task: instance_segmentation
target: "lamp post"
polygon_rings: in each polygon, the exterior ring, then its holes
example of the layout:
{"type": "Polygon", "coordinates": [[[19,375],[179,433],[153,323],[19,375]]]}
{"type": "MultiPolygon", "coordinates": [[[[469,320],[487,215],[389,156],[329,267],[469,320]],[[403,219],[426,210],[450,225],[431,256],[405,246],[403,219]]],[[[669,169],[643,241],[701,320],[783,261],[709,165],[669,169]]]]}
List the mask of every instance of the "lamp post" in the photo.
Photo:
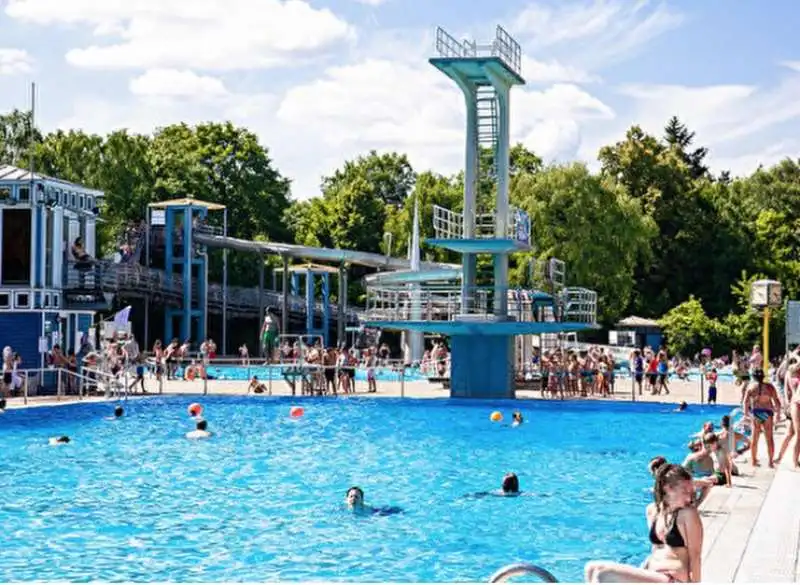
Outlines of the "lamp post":
{"type": "Polygon", "coordinates": [[[773,280],[759,280],[753,282],[751,286],[751,294],[750,301],[752,306],[757,309],[763,309],[763,340],[762,344],[763,364],[763,370],[766,377],[769,369],[769,325],[771,308],[779,307],[782,302],[782,296],[781,283],[773,280]]]}

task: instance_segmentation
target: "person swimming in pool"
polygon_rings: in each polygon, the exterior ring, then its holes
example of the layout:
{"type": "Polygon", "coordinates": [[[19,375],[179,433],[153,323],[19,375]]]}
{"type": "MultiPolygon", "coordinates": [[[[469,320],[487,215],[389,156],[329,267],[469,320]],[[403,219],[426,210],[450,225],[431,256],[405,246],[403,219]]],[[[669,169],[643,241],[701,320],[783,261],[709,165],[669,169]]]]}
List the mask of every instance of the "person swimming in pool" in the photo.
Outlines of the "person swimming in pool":
{"type": "Polygon", "coordinates": [[[518,426],[522,424],[523,424],[524,420],[521,413],[519,411],[515,411],[512,416],[512,422],[511,426],[514,427],[518,426]]]}
{"type": "Polygon", "coordinates": [[[359,486],[353,486],[346,491],[345,503],[348,509],[359,514],[383,516],[393,515],[403,512],[402,508],[394,506],[388,507],[377,507],[369,506],[364,503],[364,492],[359,486]]]}
{"type": "Polygon", "coordinates": [[[517,496],[521,495],[519,480],[518,476],[514,472],[508,473],[503,477],[500,490],[479,492],[467,495],[466,498],[501,497],[517,496]]]}
{"type": "Polygon", "coordinates": [[[124,414],[124,410],[122,406],[116,406],[114,410],[114,416],[115,418],[119,418],[123,416],[124,414]]]}
{"type": "Polygon", "coordinates": [[[0,413],[2,413],[6,410],[7,404],[7,402],[5,398],[0,397],[0,413]]]}
{"type": "Polygon", "coordinates": [[[744,416],[750,418],[753,424],[750,449],[751,453],[751,462],[753,466],[758,466],[758,445],[761,432],[764,432],[767,444],[768,465],[771,469],[774,465],[774,416],[781,408],[780,399],[774,386],[768,382],[764,382],[764,373],[762,369],[757,369],[751,374],[754,381],[748,388],[745,394],[743,405],[744,416]]]}
{"type": "Polygon", "coordinates": [[[187,433],[185,438],[192,439],[202,439],[211,437],[212,433],[208,429],[208,425],[207,420],[201,419],[196,422],[196,429],[187,433]]]}
{"type": "Polygon", "coordinates": [[[66,436],[61,436],[57,437],[53,437],[49,439],[49,444],[52,446],[56,446],[70,443],[71,441],[70,437],[66,436]]]}

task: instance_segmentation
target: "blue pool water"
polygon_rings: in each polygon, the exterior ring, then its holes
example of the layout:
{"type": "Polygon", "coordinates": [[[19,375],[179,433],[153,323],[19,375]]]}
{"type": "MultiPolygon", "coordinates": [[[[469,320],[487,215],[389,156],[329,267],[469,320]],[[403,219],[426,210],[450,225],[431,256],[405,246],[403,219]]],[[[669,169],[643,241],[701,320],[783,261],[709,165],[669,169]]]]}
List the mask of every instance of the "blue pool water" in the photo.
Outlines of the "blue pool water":
{"type": "MultiPolygon", "coordinates": [[[[290,366],[248,366],[224,365],[222,366],[209,366],[207,370],[210,378],[221,380],[249,380],[252,376],[256,376],[261,380],[282,380],[282,370],[290,366]]],[[[389,368],[376,368],[376,381],[400,381],[400,372],[389,368]]],[[[405,370],[404,376],[406,381],[417,380],[427,380],[418,370],[409,368],[405,370]]],[[[365,369],[356,369],[356,380],[364,382],[367,378],[365,369]]],[[[183,370],[179,368],[178,375],[183,377],[183,370]]]]}
{"type": "Polygon", "coordinates": [[[679,461],[684,455],[687,435],[730,409],[692,407],[685,413],[671,413],[672,405],[527,401],[487,403],[449,400],[339,399],[288,399],[260,397],[205,397],[206,417],[216,435],[209,441],[188,441],[182,435],[193,426],[185,413],[191,397],[156,397],[127,402],[128,416],[118,421],[103,420],[113,405],[96,403],[9,411],[0,417],[0,527],[0,581],[244,581],[309,580],[423,582],[482,581],[503,564],[521,560],[542,564],[563,581],[581,580],[583,563],[596,557],[639,562],[649,550],[643,516],[651,482],[646,470],[647,460],[658,453],[679,461]],[[403,507],[404,513],[392,516],[357,517],[343,510],[342,501],[349,485],[363,486],[368,504],[403,507]],[[463,495],[496,488],[507,471],[516,471],[527,497],[467,499],[463,495]],[[518,429],[489,422],[490,411],[501,410],[509,419],[512,409],[521,409],[527,423],[518,429]],[[74,438],[69,446],[49,447],[48,438],[63,433],[74,438]],[[289,420],[288,409],[301,403],[307,412],[301,420],[289,420]]]}

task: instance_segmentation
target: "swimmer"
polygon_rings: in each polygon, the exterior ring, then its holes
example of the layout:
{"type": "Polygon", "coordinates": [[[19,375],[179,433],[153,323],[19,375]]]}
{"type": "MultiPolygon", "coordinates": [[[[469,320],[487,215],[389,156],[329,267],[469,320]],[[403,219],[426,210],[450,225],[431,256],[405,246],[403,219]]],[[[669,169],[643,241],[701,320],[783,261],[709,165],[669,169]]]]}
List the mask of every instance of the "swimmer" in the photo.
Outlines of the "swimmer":
{"type": "Polygon", "coordinates": [[[59,437],[53,437],[49,439],[49,445],[54,446],[71,443],[71,439],[67,436],[61,436],[59,437]]]}
{"type": "Polygon", "coordinates": [[[665,457],[661,456],[656,456],[649,462],[648,467],[648,472],[655,478],[657,472],[662,466],[667,464],[668,462],[665,457]]]}
{"type": "Polygon", "coordinates": [[[6,410],[7,404],[7,402],[5,398],[0,397],[0,413],[2,413],[6,410]]]}
{"type": "Polygon", "coordinates": [[[512,425],[510,426],[515,427],[521,425],[524,421],[523,417],[519,411],[515,411],[512,416],[512,425]]]}
{"type": "Polygon", "coordinates": [[[122,406],[116,406],[114,410],[114,416],[115,418],[119,418],[123,416],[124,414],[124,410],[122,406]]]}
{"type": "Polygon", "coordinates": [[[187,433],[185,438],[192,439],[200,439],[207,438],[211,437],[212,433],[207,430],[208,424],[206,420],[202,419],[197,421],[195,430],[187,433]]]}
{"type": "Polygon", "coordinates": [[[248,389],[248,393],[252,392],[256,394],[269,393],[267,394],[271,395],[271,393],[265,385],[259,381],[257,376],[253,376],[250,382],[248,389]]]}
{"type": "Polygon", "coordinates": [[[500,497],[510,497],[522,495],[519,486],[519,477],[514,473],[507,473],[503,478],[500,490],[489,492],[481,492],[470,494],[464,497],[471,498],[481,498],[489,496],[500,497]]]}
{"type": "Polygon", "coordinates": [[[674,412],[685,412],[688,407],[688,406],[687,402],[683,401],[681,402],[680,402],[676,409],[675,408],[674,412]]]}
{"type": "Polygon", "coordinates": [[[364,500],[364,493],[362,489],[357,486],[350,487],[346,493],[345,502],[348,509],[359,514],[363,514],[383,516],[392,515],[403,512],[402,508],[396,507],[383,507],[377,508],[365,505],[364,500]]]}

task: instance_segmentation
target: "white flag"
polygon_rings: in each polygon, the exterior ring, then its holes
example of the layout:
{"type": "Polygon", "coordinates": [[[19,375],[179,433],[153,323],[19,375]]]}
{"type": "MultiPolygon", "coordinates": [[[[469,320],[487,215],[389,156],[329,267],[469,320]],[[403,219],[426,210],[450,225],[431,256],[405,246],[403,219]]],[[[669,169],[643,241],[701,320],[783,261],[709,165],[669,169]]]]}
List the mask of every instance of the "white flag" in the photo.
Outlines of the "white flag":
{"type": "Polygon", "coordinates": [[[130,314],[132,307],[128,306],[123,309],[115,314],[114,317],[113,322],[115,326],[121,328],[126,326],[129,320],[130,314]]]}

